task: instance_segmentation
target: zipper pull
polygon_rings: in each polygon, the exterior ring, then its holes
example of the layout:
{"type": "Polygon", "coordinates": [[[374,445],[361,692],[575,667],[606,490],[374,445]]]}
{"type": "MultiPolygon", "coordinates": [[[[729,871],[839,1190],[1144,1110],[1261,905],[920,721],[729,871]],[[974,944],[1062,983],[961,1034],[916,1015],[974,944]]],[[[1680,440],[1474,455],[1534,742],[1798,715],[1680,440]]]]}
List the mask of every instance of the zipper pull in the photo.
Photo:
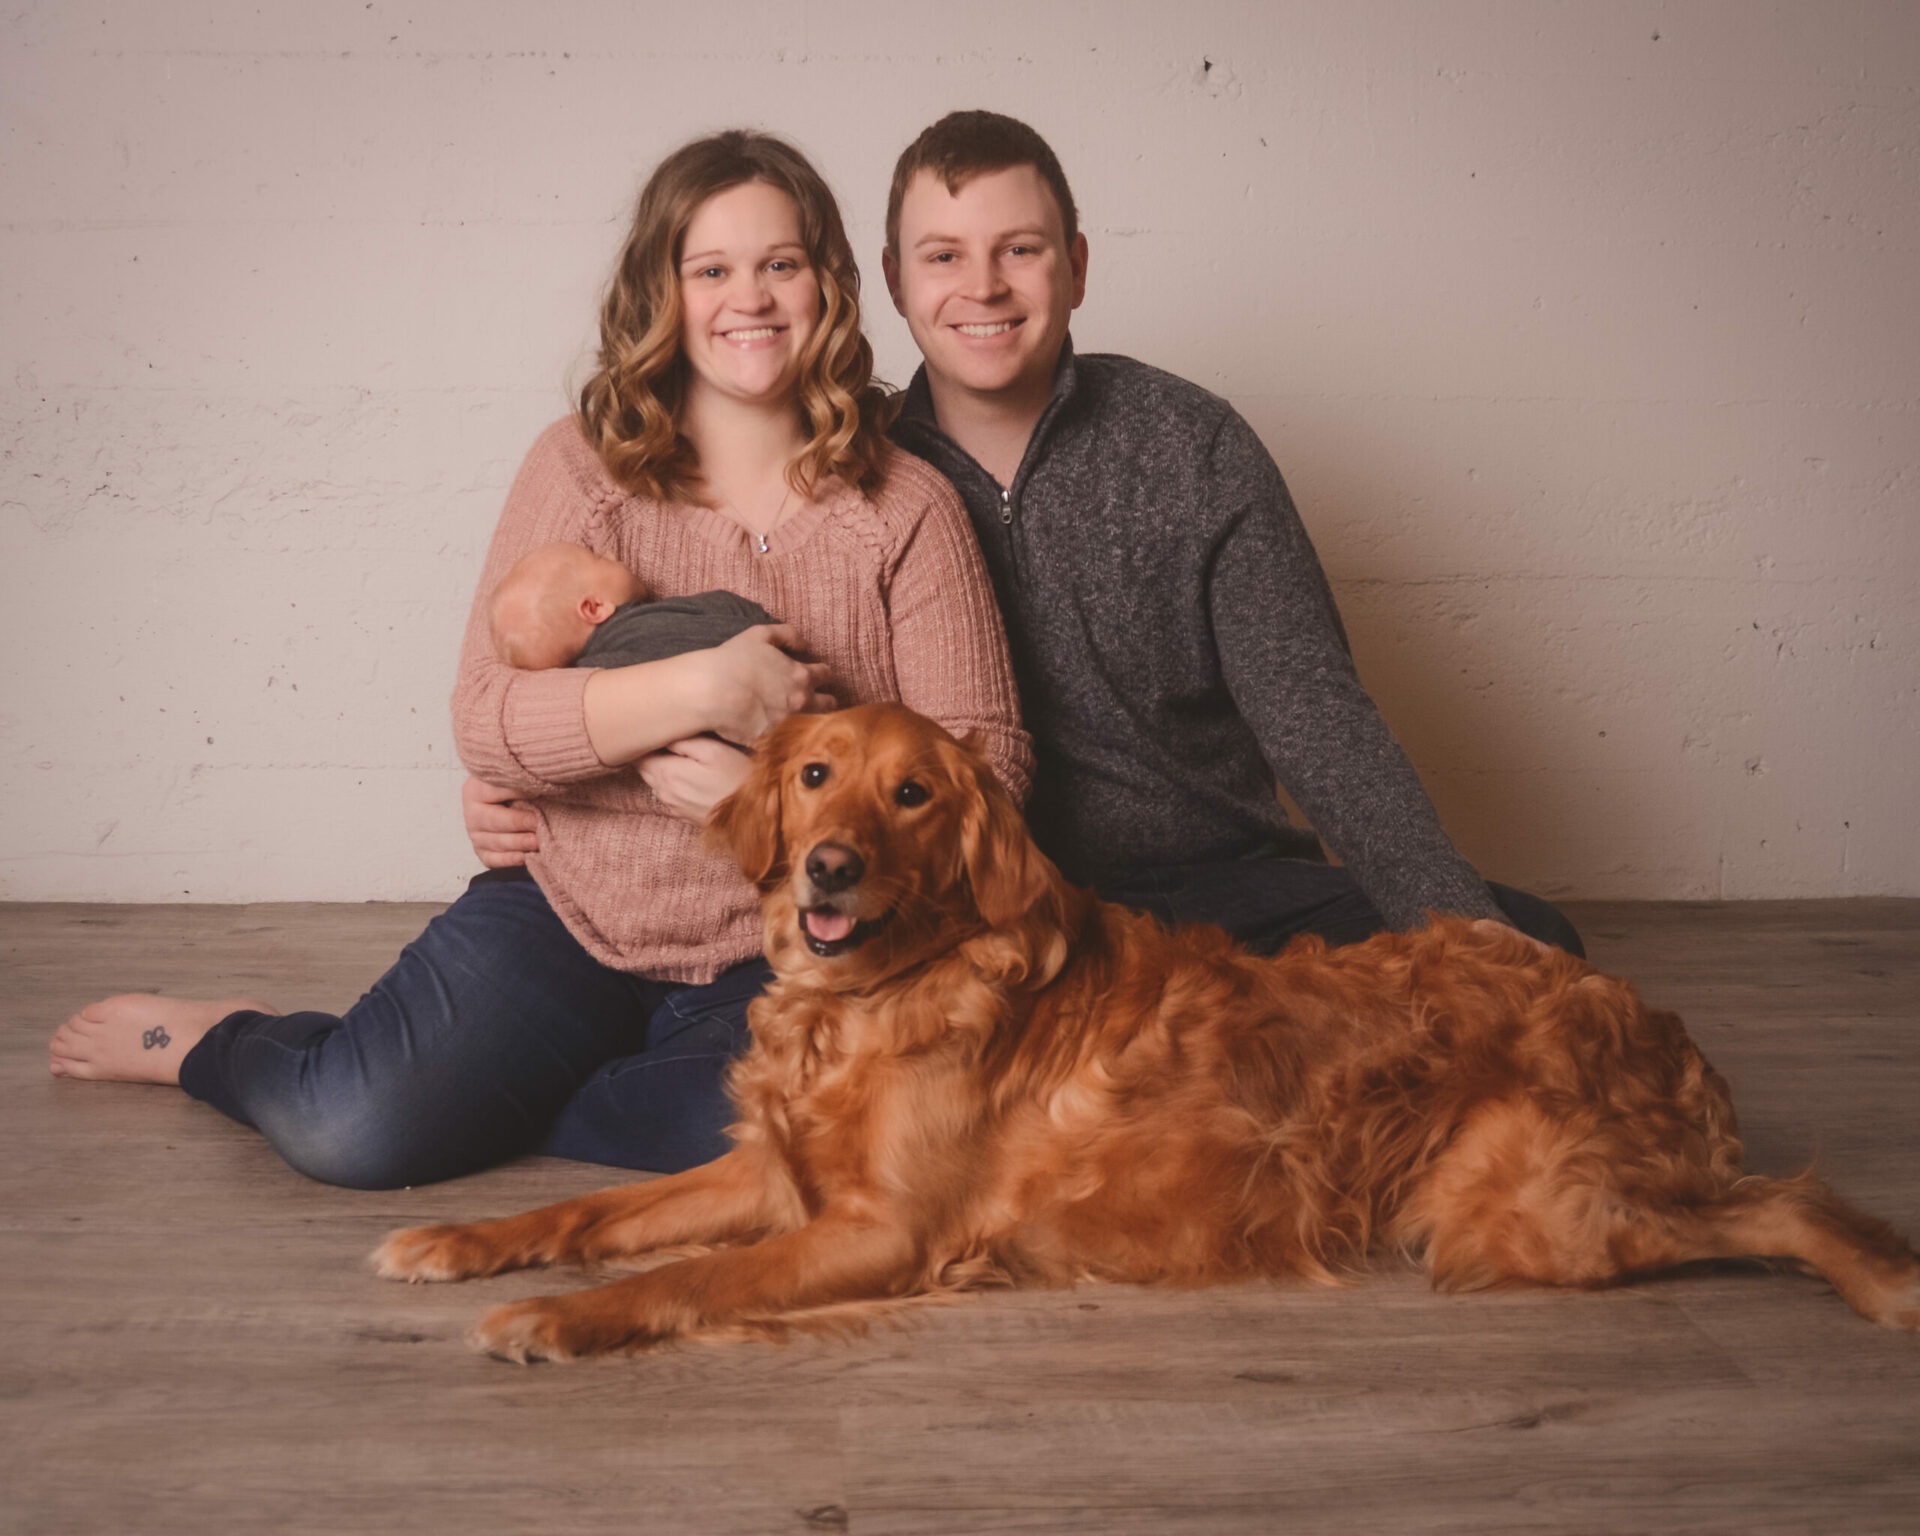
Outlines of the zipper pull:
{"type": "Polygon", "coordinates": [[[1004,526],[1009,526],[1013,520],[1010,499],[1010,488],[1002,487],[1002,504],[1000,520],[1004,526]]]}

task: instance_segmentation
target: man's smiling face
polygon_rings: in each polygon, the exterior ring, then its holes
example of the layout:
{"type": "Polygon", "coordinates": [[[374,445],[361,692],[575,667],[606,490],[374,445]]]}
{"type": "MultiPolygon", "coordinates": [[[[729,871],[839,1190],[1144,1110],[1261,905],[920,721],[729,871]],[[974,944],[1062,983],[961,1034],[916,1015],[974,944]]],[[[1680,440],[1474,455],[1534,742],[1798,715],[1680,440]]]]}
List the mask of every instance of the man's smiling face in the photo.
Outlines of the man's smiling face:
{"type": "Polygon", "coordinates": [[[1030,165],[976,174],[954,194],[935,173],[922,170],[909,186],[901,203],[898,250],[883,254],[888,288],[924,357],[936,392],[954,390],[1020,404],[1046,398],[1072,313],[1084,297],[1088,253],[1084,235],[1066,241],[1061,212],[1042,176],[1030,165]]]}

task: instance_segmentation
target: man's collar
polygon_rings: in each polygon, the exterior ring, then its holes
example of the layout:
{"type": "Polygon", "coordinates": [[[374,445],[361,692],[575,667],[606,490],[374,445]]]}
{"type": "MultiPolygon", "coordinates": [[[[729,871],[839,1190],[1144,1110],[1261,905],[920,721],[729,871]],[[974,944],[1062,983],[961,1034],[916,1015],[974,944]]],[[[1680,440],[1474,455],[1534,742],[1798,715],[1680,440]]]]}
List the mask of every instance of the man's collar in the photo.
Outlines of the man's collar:
{"type": "Polygon", "coordinates": [[[934,410],[925,362],[916,371],[904,393],[896,420],[937,428],[937,418],[934,410]]]}
{"type": "MultiPolygon", "coordinates": [[[[910,422],[945,436],[938,424],[924,361],[916,371],[905,392],[897,420],[902,423],[910,422]]],[[[1077,376],[1072,339],[1070,333],[1063,341],[1051,395],[1041,420],[1052,414],[1060,403],[1074,392],[1077,386],[1077,376]]]]}

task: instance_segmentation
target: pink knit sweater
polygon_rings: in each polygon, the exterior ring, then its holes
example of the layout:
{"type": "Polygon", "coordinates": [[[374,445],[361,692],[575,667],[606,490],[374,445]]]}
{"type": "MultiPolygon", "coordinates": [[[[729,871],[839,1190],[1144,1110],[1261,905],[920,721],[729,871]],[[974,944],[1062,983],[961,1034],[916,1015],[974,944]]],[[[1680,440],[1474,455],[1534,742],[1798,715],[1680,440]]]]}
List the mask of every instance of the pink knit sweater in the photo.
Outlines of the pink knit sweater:
{"type": "Polygon", "coordinates": [[[654,595],[675,596],[722,588],[752,599],[796,629],[812,658],[830,664],[829,690],[844,704],[900,699],[960,735],[973,731],[1004,785],[1024,801],[1032,769],[1031,743],[1018,723],[1016,691],[994,596],[963,508],[949,484],[923,461],[893,449],[881,484],[866,496],[835,480],[770,534],[765,555],[741,526],[710,508],[644,500],[618,488],[570,417],[540,435],[516,477],[492,541],[469,620],[452,705],[456,750],[478,777],[536,796],[541,848],[528,864],[556,912],[589,952],[609,966],[673,981],[703,982],[761,949],[755,893],[727,857],[702,845],[700,829],[665,810],[631,767],[608,770],[589,745],[582,706],[589,669],[514,670],[496,661],[488,636],[485,600],[517,559],[541,544],[569,540],[622,561],[654,595]]]}

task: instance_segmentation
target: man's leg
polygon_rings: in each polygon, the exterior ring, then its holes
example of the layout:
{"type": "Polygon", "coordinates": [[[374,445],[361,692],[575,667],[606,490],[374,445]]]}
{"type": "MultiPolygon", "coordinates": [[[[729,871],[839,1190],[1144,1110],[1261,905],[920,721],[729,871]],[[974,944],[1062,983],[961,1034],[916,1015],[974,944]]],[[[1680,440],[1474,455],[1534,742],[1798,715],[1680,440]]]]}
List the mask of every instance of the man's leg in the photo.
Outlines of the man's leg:
{"type": "Polygon", "coordinates": [[[388,1188],[440,1180],[496,1163],[535,1147],[562,1106],[604,1061],[642,1044],[646,1019],[667,988],[602,966],[578,946],[532,881],[478,883],[429,925],[371,990],[342,1015],[235,1013],[213,1028],[180,1065],[181,1087],[238,1120],[257,1126],[292,1167],[326,1182],[364,1188],[388,1188]]]}
{"type": "MultiPolygon", "coordinates": [[[[1388,927],[1345,868],[1297,859],[1251,857],[1204,862],[1139,872],[1099,887],[1099,895],[1175,924],[1198,922],[1221,926],[1257,953],[1276,953],[1301,932],[1318,934],[1331,945],[1354,944],[1388,927]]],[[[1527,893],[1489,882],[1494,900],[1519,930],[1584,958],[1584,948],[1572,924],[1550,904],[1527,893]]]]}
{"type": "Polygon", "coordinates": [[[730,1145],[725,1133],[735,1114],[725,1087],[727,1069],[751,1041],[745,1011],[772,977],[771,969],[761,958],[731,968],[709,985],[679,987],[655,1010],[647,1025],[645,1049],[606,1063],[566,1102],[540,1149],[548,1154],[631,1168],[674,1173],[721,1156],[730,1145]]]}

